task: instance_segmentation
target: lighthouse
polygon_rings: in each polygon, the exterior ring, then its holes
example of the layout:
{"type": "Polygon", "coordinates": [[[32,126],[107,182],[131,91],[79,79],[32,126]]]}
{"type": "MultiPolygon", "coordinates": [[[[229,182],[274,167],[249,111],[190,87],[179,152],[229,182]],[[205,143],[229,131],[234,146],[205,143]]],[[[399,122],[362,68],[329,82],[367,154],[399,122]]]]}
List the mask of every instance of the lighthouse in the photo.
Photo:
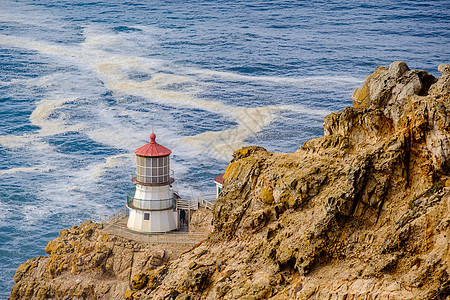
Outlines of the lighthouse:
{"type": "Polygon", "coordinates": [[[175,207],[175,196],[171,186],[174,181],[170,176],[170,155],[172,151],[156,142],[156,136],[153,132],[150,136],[150,142],[143,146],[135,150],[137,164],[136,175],[133,179],[136,183],[136,189],[128,194],[127,201],[127,206],[129,210],[129,214],[127,226],[130,230],[145,233],[159,233],[166,232],[178,229],[178,213],[175,207]]]}

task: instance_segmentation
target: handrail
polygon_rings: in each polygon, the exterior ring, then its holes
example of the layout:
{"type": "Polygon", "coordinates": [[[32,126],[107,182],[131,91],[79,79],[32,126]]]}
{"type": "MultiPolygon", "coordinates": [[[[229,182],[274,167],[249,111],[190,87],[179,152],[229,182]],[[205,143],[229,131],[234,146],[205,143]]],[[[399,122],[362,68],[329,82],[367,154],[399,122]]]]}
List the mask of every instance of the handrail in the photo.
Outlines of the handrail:
{"type": "Polygon", "coordinates": [[[197,210],[198,208],[198,201],[191,199],[186,199],[178,198],[180,199],[176,199],[176,205],[177,209],[184,209],[197,210]]]}
{"type": "Polygon", "coordinates": [[[129,239],[137,240],[143,242],[147,243],[180,244],[197,244],[203,240],[206,239],[209,233],[207,232],[179,232],[175,231],[162,233],[149,233],[135,232],[131,231],[123,225],[116,223],[110,223],[103,229],[106,231],[113,234],[129,239]]]}
{"type": "Polygon", "coordinates": [[[135,198],[133,195],[133,194],[135,191],[136,190],[132,190],[127,193],[127,200],[129,199],[133,199],[146,202],[146,201],[153,202],[163,201],[172,200],[175,198],[171,197],[173,198],[161,199],[153,199],[155,200],[147,199],[143,199],[135,198]]]}
{"type": "Polygon", "coordinates": [[[142,182],[138,180],[137,181],[137,176],[136,179],[136,184],[143,186],[163,186],[173,184],[174,180],[174,178],[170,177],[169,178],[167,181],[161,182],[149,183],[151,182],[142,182]]]}
{"type": "Polygon", "coordinates": [[[121,219],[122,218],[128,215],[128,211],[129,212],[126,206],[124,207],[123,207],[114,213],[112,214],[108,214],[92,216],[90,218],[91,221],[100,223],[101,222],[105,222],[114,223],[121,219]]]}
{"type": "Polygon", "coordinates": [[[198,198],[198,202],[203,206],[208,209],[213,209],[214,205],[213,203],[212,203],[206,199],[200,198],[198,198]]]}
{"type": "Polygon", "coordinates": [[[127,206],[133,208],[143,210],[164,210],[173,208],[174,206],[178,209],[193,210],[197,210],[200,205],[208,209],[213,209],[215,200],[216,200],[215,194],[209,194],[202,197],[198,197],[194,199],[185,199],[177,197],[175,193],[174,193],[172,198],[164,199],[140,199],[134,197],[135,189],[131,189],[127,194],[127,206]],[[215,197],[207,198],[205,196],[214,196],[215,197]]]}
{"type": "Polygon", "coordinates": [[[198,197],[198,198],[203,199],[209,201],[213,201],[214,199],[214,202],[217,198],[217,196],[214,192],[214,194],[206,194],[198,197]]]}
{"type": "Polygon", "coordinates": [[[166,210],[171,209],[174,207],[175,201],[174,197],[166,199],[157,199],[153,200],[147,199],[143,199],[135,198],[133,194],[134,190],[132,190],[127,193],[127,206],[131,208],[142,210],[166,210]]]}

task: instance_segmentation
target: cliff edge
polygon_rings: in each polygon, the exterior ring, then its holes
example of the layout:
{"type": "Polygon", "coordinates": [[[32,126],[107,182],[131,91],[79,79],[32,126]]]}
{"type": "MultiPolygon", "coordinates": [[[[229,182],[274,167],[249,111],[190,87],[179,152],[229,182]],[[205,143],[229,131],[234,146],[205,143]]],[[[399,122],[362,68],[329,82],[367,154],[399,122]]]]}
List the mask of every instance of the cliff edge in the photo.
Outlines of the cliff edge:
{"type": "MultiPolygon", "coordinates": [[[[450,199],[450,65],[440,65],[441,78],[436,78],[424,71],[412,70],[403,62],[394,62],[388,67],[378,67],[353,94],[353,106],[327,116],[324,121],[324,136],[308,141],[294,153],[271,153],[260,147],[245,147],[235,152],[224,176],[224,188],[214,208],[214,230],[205,242],[165,264],[163,257],[155,267],[135,267],[134,276],[123,276],[120,291],[129,290],[119,297],[117,286],[102,292],[94,285],[84,290],[83,299],[176,299],[450,299],[449,267],[450,199]]],[[[41,288],[63,279],[74,271],[68,268],[40,280],[38,269],[48,269],[56,255],[79,256],[78,247],[53,249],[54,242],[49,242],[49,256],[30,260],[17,270],[11,299],[57,298],[59,294],[41,288]],[[34,282],[34,292],[27,292],[30,282],[34,282]]],[[[75,272],[92,272],[98,260],[91,258],[83,261],[75,272]]],[[[119,259],[113,251],[105,255],[103,266],[108,266],[108,261],[119,259]]],[[[96,247],[103,247],[101,235],[96,235],[96,247]]],[[[81,284],[72,281],[74,287],[81,284]]]]}

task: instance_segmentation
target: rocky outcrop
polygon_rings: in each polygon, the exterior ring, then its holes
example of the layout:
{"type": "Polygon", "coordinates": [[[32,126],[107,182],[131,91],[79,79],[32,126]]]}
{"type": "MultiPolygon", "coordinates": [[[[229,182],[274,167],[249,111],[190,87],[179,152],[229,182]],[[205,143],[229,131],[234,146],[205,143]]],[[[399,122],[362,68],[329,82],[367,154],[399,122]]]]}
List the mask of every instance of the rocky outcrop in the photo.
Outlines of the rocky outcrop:
{"type": "MultiPolygon", "coordinates": [[[[436,78],[424,71],[411,70],[404,62],[395,62],[389,67],[378,67],[353,94],[354,106],[329,115],[324,119],[324,136],[308,141],[294,153],[271,153],[260,147],[246,147],[235,152],[224,176],[224,188],[214,208],[214,231],[206,241],[165,265],[153,270],[149,269],[135,278],[128,277],[126,282],[131,288],[126,295],[127,299],[428,299],[448,299],[450,292],[449,264],[450,202],[450,65],[438,66],[443,76],[436,78]]],[[[21,274],[33,277],[28,271],[23,271],[32,260],[19,268],[15,288],[20,290],[21,274]]],[[[94,265],[87,265],[85,270],[96,269],[94,265]]]]}
{"type": "Polygon", "coordinates": [[[45,249],[49,256],[31,259],[20,266],[15,275],[14,279],[16,283],[13,288],[9,299],[123,299],[125,293],[130,287],[139,288],[146,284],[137,280],[142,273],[149,272],[157,267],[164,265],[179,254],[175,249],[163,249],[159,247],[126,239],[104,232],[102,224],[86,221],[80,225],[61,231],[58,238],[48,243],[45,249]]]}
{"type": "Polygon", "coordinates": [[[271,153],[260,147],[248,147],[236,151],[224,177],[224,189],[214,211],[215,231],[202,246],[177,260],[170,266],[166,278],[158,288],[150,293],[143,291],[141,299],[163,298],[173,291],[192,298],[223,299],[385,299],[444,299],[449,292],[449,252],[450,194],[448,177],[449,173],[450,104],[448,67],[440,67],[444,75],[438,79],[424,71],[409,70],[405,63],[395,62],[389,68],[379,67],[353,95],[354,106],[326,117],[324,123],[324,136],[308,141],[294,154],[271,153]],[[184,282],[204,277],[208,279],[199,286],[187,286],[184,282]]]}

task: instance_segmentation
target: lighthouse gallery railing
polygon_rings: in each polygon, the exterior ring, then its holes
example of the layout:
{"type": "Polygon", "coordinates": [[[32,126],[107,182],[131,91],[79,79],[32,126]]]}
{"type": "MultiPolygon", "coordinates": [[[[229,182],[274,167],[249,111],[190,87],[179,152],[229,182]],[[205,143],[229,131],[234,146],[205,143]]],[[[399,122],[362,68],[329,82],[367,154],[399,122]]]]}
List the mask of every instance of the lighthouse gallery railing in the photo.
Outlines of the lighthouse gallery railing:
{"type": "Polygon", "coordinates": [[[165,210],[173,208],[175,203],[175,199],[174,198],[166,199],[150,200],[146,199],[139,199],[134,197],[135,190],[133,189],[127,193],[127,206],[132,208],[144,210],[165,210]]]}

